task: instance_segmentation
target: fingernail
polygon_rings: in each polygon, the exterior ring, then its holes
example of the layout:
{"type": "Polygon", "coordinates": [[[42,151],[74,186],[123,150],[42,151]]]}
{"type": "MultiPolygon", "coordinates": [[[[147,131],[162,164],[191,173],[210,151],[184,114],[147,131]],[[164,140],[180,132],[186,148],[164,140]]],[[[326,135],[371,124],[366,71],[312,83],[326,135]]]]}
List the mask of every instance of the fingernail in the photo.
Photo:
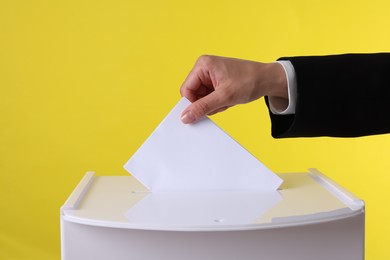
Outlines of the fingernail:
{"type": "Polygon", "coordinates": [[[186,124],[192,123],[195,119],[192,112],[190,111],[187,112],[183,115],[181,117],[182,122],[186,124]]]}

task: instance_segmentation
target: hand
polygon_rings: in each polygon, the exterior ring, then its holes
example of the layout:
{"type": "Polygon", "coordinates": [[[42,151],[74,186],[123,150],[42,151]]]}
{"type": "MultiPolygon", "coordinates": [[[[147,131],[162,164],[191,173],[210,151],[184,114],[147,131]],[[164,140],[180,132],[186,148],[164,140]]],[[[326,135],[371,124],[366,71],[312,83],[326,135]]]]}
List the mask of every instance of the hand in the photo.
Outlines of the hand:
{"type": "Polygon", "coordinates": [[[180,90],[181,94],[193,103],[183,111],[181,119],[184,123],[191,123],[196,121],[207,115],[211,115],[223,111],[232,106],[250,102],[265,96],[272,96],[277,106],[288,106],[288,98],[287,81],[285,73],[282,67],[279,63],[263,63],[224,57],[210,56],[206,55],[199,58],[191,71],[182,85],[180,90]]]}

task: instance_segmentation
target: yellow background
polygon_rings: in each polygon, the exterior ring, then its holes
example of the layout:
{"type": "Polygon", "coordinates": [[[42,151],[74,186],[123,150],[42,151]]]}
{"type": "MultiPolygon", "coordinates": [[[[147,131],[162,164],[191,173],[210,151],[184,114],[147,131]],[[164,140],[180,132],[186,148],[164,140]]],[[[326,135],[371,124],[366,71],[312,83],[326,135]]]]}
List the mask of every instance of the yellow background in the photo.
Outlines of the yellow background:
{"type": "MultiPolygon", "coordinates": [[[[105,1],[55,1],[51,0],[13,1],[0,0],[0,259],[60,259],[59,208],[87,170],[94,170],[99,175],[127,175],[122,166],[143,142],[180,98],[179,87],[199,55],[207,53],[269,62],[286,55],[300,55],[390,51],[390,2],[385,0],[360,1],[266,0],[216,1],[205,0],[105,1]]],[[[262,99],[251,104],[236,107],[213,117],[218,124],[275,172],[305,171],[309,166],[317,168],[364,200],[367,206],[366,241],[366,259],[385,259],[390,256],[390,206],[388,200],[390,196],[389,172],[390,136],[386,135],[353,139],[327,138],[310,138],[275,140],[270,135],[270,123],[264,103],[262,99]]]]}

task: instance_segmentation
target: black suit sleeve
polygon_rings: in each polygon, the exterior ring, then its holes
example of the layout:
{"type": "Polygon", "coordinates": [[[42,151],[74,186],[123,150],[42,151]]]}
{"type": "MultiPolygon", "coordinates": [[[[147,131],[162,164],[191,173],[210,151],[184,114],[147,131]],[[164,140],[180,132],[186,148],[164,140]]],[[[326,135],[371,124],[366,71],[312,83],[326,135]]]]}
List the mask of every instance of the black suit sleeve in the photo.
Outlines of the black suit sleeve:
{"type": "MultiPolygon", "coordinates": [[[[281,58],[283,60],[289,60],[293,65],[296,73],[297,87],[297,102],[295,115],[275,115],[270,112],[272,127],[272,135],[277,138],[290,137],[312,137],[319,136],[352,137],[379,134],[390,133],[390,53],[380,53],[376,54],[350,54],[323,56],[316,56],[281,58]]],[[[267,106],[268,101],[266,97],[267,106]]]]}

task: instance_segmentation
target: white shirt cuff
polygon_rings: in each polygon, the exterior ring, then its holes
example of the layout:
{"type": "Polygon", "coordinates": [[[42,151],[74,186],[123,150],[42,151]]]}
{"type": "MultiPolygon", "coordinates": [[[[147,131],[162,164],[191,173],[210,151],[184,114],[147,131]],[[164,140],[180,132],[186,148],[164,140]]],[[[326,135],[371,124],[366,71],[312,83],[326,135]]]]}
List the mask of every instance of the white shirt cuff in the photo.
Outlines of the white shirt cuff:
{"type": "Polygon", "coordinates": [[[268,96],[270,109],[272,113],[278,115],[282,115],[295,114],[296,103],[297,95],[297,87],[295,71],[293,66],[291,62],[287,60],[282,60],[278,61],[275,61],[280,64],[281,64],[286,74],[287,80],[288,95],[289,101],[287,108],[284,110],[279,110],[275,108],[272,104],[273,97],[272,96],[268,96]]]}

